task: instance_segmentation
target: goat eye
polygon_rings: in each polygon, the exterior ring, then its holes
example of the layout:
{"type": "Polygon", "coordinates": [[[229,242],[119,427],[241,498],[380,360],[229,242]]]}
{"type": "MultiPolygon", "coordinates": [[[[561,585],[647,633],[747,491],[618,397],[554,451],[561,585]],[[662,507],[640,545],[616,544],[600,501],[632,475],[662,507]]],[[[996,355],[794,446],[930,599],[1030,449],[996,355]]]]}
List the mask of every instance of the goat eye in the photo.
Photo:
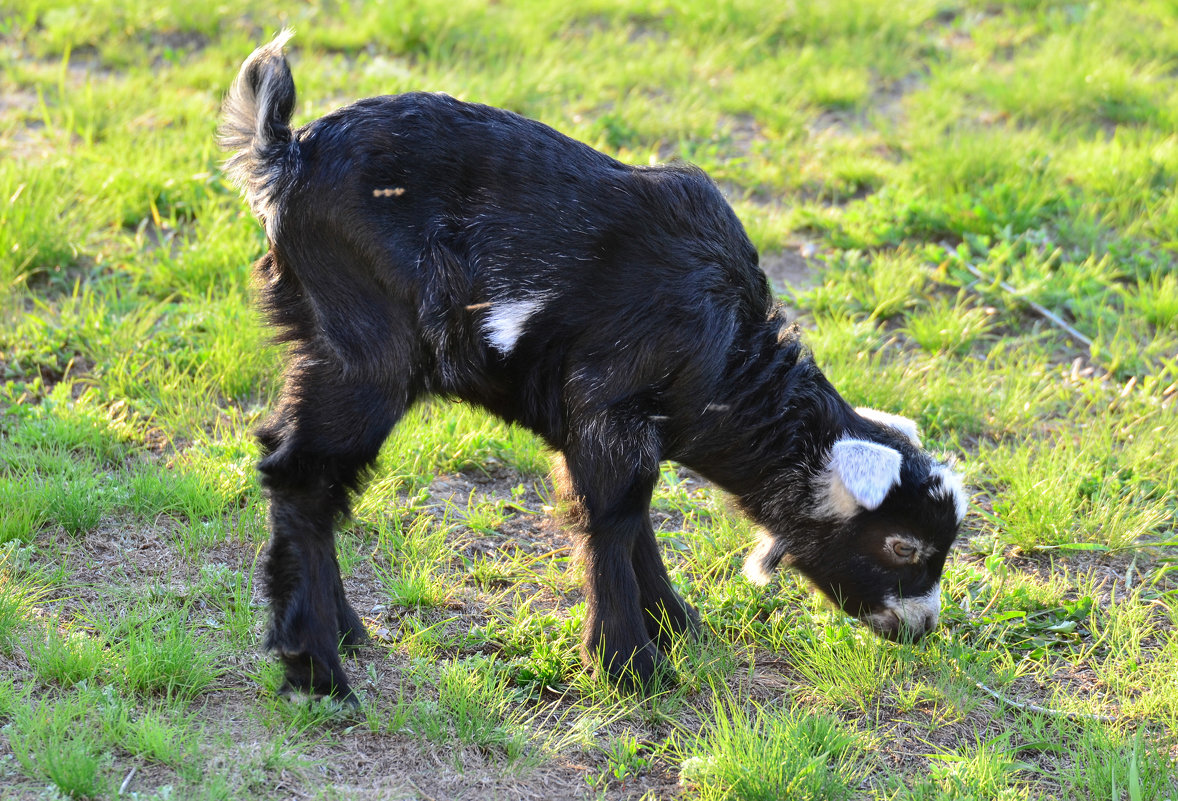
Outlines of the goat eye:
{"type": "Polygon", "coordinates": [[[908,542],[898,541],[891,544],[891,549],[895,556],[901,560],[906,561],[912,560],[916,553],[916,547],[908,542]]]}

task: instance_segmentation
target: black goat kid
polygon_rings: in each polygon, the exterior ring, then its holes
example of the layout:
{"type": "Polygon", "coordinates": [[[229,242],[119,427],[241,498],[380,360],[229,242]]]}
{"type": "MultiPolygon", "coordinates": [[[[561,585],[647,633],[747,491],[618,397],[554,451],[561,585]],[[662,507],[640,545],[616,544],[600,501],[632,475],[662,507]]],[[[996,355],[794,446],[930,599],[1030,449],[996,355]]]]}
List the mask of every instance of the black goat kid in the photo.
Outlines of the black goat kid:
{"type": "Polygon", "coordinates": [[[226,167],[269,234],[270,250],[255,266],[262,305],[290,348],[282,399],[259,433],[264,455],[258,466],[270,500],[269,589],[272,615],[266,645],[283,659],[289,688],[352,698],[337,650],[364,642],[364,627],[344,596],[332,531],[392,427],[416,400],[433,394],[472,402],[534,431],[562,455],[569,493],[576,500],[586,579],[585,652],[615,679],[646,687],[671,674],[664,654],[670,636],[696,630],[697,616],[672,588],[647,514],[661,459],[677,460],[730,492],[765,531],[746,564],[746,575],[760,582],[782,561],[801,571],[831,598],[885,636],[920,636],[937,623],[942,566],[966,508],[960,480],[923,451],[910,420],[849,407],[824,377],[778,312],[752,243],[716,187],[699,169],[681,165],[642,168],[624,165],[535,121],[501,110],[424,92],[365,99],[292,131],[295,88],[283,50],[287,33],[249,56],[225,101],[221,141],[232,152],[226,167]]]}

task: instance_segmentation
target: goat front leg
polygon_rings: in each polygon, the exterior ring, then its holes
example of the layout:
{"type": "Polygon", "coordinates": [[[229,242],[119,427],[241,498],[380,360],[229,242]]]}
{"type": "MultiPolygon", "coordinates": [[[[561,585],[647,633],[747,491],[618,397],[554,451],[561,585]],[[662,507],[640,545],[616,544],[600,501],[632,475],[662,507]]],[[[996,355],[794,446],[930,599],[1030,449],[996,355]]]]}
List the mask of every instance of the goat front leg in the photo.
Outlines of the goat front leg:
{"type": "Polygon", "coordinates": [[[348,494],[359,486],[361,474],[375,459],[385,438],[410,401],[408,393],[356,380],[328,358],[299,358],[288,372],[284,397],[277,411],[258,434],[265,454],[258,467],[269,496],[271,541],[266,567],[270,600],[270,622],[264,645],[278,655],[285,669],[284,693],[293,690],[317,696],[328,695],[356,703],[339,658],[339,646],[355,648],[367,640],[363,624],[346,599],[335,551],[334,524],[348,511],[348,494]]]}
{"type": "Polygon", "coordinates": [[[698,612],[675,591],[658,550],[657,540],[648,515],[644,515],[646,526],[639,533],[633,549],[633,562],[640,589],[640,601],[648,634],[664,653],[670,650],[672,638],[678,635],[696,635],[701,627],[698,612]]]}
{"type": "Polygon", "coordinates": [[[592,435],[573,437],[564,452],[569,492],[577,505],[587,608],[583,638],[584,657],[589,664],[597,664],[616,684],[631,689],[655,689],[658,685],[674,682],[674,670],[652,639],[644,605],[643,583],[650,580],[649,563],[635,563],[636,544],[654,538],[649,517],[650,497],[658,475],[657,441],[653,433],[640,425],[628,426],[622,420],[594,426],[592,435]]]}

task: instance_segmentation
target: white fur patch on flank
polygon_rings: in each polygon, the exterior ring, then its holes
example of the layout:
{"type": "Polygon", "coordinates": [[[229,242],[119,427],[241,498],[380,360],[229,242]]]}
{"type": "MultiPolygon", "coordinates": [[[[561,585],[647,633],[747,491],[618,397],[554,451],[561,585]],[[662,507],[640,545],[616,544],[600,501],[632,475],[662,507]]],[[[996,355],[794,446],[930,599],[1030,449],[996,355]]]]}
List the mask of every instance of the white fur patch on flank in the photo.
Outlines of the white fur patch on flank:
{"type": "Polygon", "coordinates": [[[968,510],[969,500],[969,495],[965,489],[962,477],[947,466],[941,465],[933,469],[931,475],[938,480],[932,487],[930,491],[933,497],[950,500],[954,503],[957,520],[959,524],[963,521],[968,510]]]}
{"type": "Polygon", "coordinates": [[[921,440],[918,428],[914,421],[905,417],[877,410],[867,407],[856,407],[855,412],[865,418],[889,427],[899,432],[917,447],[921,447],[921,440]]]}
{"type": "Polygon", "coordinates": [[[529,318],[542,308],[547,299],[544,295],[524,300],[492,303],[490,312],[482,324],[483,333],[488,344],[505,356],[511,353],[523,332],[529,318]]]}
{"type": "Polygon", "coordinates": [[[828,460],[828,493],[821,505],[822,509],[839,517],[847,518],[855,515],[859,506],[870,511],[878,508],[892,488],[899,483],[902,460],[901,454],[893,448],[873,442],[851,438],[845,438],[835,442],[828,460]]]}

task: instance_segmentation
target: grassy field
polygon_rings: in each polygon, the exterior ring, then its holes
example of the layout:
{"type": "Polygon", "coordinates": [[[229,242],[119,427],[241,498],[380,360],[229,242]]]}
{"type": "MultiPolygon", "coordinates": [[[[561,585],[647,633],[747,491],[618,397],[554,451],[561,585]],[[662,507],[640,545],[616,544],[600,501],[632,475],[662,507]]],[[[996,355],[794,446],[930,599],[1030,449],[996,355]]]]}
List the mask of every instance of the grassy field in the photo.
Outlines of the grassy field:
{"type": "Polygon", "coordinates": [[[0,797],[184,799],[390,798],[979,799],[1178,799],[1178,136],[1178,11],[1167,1],[958,0],[774,2],[752,0],[441,2],[3,0],[0,16],[0,797]],[[464,406],[424,405],[398,428],[340,540],[345,584],[374,641],[346,666],[365,702],[358,714],[276,699],[279,671],[258,649],[266,609],[257,570],[267,537],[250,433],[276,394],[281,356],[250,307],[248,264],[265,250],[264,235],[222,175],[214,137],[220,100],[242,58],[285,24],[297,30],[291,53],[302,123],[360,96],[423,88],[510,108],[634,163],[681,158],[702,165],[726,191],[825,370],[849,400],[916,418],[934,450],[957,456],[975,499],[945,576],[943,627],[917,646],[884,644],[825,604],[789,573],[764,591],[739,576],[751,532],[715,490],[670,464],[655,496],[655,524],[675,581],[702,613],[707,636],[675,652],[683,686],[654,700],[623,697],[584,674],[576,652],[583,605],[569,540],[553,512],[546,453],[532,437],[464,406]]]}

